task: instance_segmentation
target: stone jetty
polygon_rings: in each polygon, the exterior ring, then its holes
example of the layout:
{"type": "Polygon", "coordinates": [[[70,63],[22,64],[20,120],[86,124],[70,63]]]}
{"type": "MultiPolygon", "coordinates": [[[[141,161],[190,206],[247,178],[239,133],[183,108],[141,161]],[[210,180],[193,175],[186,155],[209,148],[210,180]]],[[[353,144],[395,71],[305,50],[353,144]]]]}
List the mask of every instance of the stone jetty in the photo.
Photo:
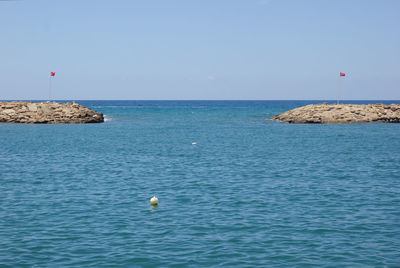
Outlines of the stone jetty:
{"type": "Polygon", "coordinates": [[[319,104],[309,105],[297,108],[272,117],[271,120],[276,120],[280,122],[295,123],[319,123],[324,124],[347,123],[365,123],[370,122],[393,123],[400,123],[400,104],[393,104],[389,105],[379,104],[357,105],[353,104],[330,104],[325,103],[319,104]]]}
{"type": "Polygon", "coordinates": [[[99,123],[104,122],[103,114],[85,107],[74,102],[70,103],[42,102],[38,103],[18,101],[12,102],[0,102],[0,123],[33,123],[46,124],[69,123],[75,124],[82,123],[99,123]]]}

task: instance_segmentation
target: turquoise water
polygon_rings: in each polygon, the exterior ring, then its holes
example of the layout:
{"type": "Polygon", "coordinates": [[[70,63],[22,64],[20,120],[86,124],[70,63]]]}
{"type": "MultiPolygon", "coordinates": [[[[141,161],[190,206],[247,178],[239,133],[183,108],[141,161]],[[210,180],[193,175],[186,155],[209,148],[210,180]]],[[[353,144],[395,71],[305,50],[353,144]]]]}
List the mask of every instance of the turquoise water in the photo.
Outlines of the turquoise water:
{"type": "Polygon", "coordinates": [[[400,124],[294,125],[264,120],[273,115],[312,101],[216,101],[81,101],[81,103],[104,113],[107,119],[105,124],[73,125],[0,125],[0,267],[113,267],[219,267],[400,267],[400,124]],[[160,201],[158,208],[150,208],[149,199],[156,194],[160,201]]]}

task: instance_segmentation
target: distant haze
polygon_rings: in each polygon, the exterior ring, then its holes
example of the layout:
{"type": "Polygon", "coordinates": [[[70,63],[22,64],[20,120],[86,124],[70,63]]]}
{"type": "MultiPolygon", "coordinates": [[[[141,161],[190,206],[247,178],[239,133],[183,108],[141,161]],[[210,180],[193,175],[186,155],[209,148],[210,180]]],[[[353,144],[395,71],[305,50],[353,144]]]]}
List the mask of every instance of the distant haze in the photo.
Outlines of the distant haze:
{"type": "Polygon", "coordinates": [[[97,0],[78,1],[23,0],[19,1],[0,1],[0,99],[47,99],[50,71],[56,72],[53,82],[53,96],[57,99],[226,99],[336,99],[338,87],[343,99],[400,99],[400,0],[203,0],[199,1],[175,0],[117,0],[113,1],[97,0]],[[339,72],[347,73],[345,77],[339,78],[339,72]]]}

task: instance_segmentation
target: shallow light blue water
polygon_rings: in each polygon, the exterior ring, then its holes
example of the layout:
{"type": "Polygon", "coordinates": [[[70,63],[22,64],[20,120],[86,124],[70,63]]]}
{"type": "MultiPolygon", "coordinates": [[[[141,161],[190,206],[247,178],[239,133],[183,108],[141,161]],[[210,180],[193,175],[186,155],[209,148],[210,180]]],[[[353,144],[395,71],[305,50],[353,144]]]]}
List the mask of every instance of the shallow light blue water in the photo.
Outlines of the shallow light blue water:
{"type": "Polygon", "coordinates": [[[108,121],[103,124],[75,125],[28,125],[0,124],[0,266],[53,267],[135,267],[269,267],[400,267],[400,124],[296,125],[273,122],[264,119],[276,114],[312,101],[106,101],[81,101],[81,103],[104,113],[108,121]],[[150,209],[149,198],[156,194],[161,202],[157,209],[150,209]]]}

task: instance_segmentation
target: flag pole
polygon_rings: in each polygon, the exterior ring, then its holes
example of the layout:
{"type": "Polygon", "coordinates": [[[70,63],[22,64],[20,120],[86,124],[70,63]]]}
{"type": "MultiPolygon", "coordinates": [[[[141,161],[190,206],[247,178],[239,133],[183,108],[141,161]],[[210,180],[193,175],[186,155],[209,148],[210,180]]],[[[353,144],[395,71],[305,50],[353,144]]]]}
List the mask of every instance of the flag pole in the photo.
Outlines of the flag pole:
{"type": "Polygon", "coordinates": [[[50,102],[51,98],[51,80],[52,76],[50,74],[49,81],[49,91],[48,102],[50,102]]]}
{"type": "Polygon", "coordinates": [[[52,96],[51,95],[52,80],[52,76],[53,77],[55,76],[55,72],[50,72],[49,83],[49,93],[48,102],[50,102],[52,96]]]}
{"type": "Polygon", "coordinates": [[[341,78],[339,75],[339,83],[337,91],[337,106],[339,103],[339,93],[341,84],[340,80],[341,78]]]}
{"type": "Polygon", "coordinates": [[[339,79],[337,93],[337,104],[339,104],[340,96],[340,90],[342,82],[340,82],[341,78],[346,76],[346,73],[340,72],[339,75],[339,79]]]}

